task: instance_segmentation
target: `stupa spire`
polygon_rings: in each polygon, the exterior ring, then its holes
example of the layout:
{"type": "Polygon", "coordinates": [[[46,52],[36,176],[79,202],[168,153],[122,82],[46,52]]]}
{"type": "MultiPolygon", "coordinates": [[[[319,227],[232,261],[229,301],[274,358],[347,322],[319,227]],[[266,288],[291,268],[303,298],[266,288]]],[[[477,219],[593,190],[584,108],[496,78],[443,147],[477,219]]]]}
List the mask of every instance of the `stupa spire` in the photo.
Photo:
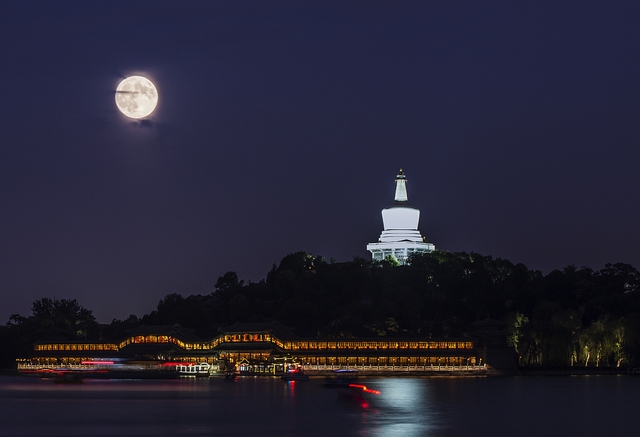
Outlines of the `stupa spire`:
{"type": "Polygon", "coordinates": [[[395,194],[395,199],[394,199],[396,203],[404,203],[408,202],[408,199],[406,185],[406,177],[402,169],[400,169],[395,181],[396,185],[395,194]]]}

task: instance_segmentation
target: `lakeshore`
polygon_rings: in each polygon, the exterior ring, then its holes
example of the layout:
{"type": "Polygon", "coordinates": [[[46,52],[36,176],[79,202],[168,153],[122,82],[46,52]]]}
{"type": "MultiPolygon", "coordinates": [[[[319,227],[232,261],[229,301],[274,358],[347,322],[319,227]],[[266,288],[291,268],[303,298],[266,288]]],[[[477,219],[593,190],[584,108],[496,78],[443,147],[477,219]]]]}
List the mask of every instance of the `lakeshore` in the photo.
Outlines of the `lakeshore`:
{"type": "MultiPolygon", "coordinates": [[[[612,367],[554,367],[550,368],[534,367],[522,367],[508,370],[491,368],[487,366],[468,368],[461,368],[450,366],[427,368],[403,368],[397,367],[392,369],[366,368],[320,368],[313,366],[304,369],[305,374],[314,379],[336,377],[336,370],[347,370],[354,371],[358,377],[372,378],[441,377],[526,377],[549,376],[626,376],[633,377],[640,376],[636,368],[612,367]]],[[[25,372],[19,369],[0,369],[0,376],[13,376],[51,378],[51,373],[25,372]]],[[[129,376],[125,379],[166,379],[171,377],[166,375],[162,378],[154,378],[152,374],[127,375],[124,371],[121,375],[111,376],[107,374],[100,375],[98,379],[123,379],[122,375],[129,376]]],[[[239,372],[238,376],[273,378],[279,378],[285,373],[243,372],[239,372]]],[[[80,374],[84,373],[88,379],[92,378],[91,369],[76,366],[65,371],[74,371],[80,374]]],[[[215,379],[225,377],[225,372],[213,372],[207,376],[215,379]]],[[[176,373],[173,378],[188,377],[189,375],[181,375],[176,373]]]]}

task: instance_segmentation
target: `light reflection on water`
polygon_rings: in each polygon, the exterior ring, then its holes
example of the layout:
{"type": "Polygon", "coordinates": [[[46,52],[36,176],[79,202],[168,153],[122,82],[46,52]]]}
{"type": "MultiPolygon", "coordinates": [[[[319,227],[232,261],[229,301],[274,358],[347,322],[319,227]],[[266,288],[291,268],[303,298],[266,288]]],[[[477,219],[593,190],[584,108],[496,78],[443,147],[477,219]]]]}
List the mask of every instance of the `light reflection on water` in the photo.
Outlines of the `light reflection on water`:
{"type": "Polygon", "coordinates": [[[285,383],[276,378],[241,377],[236,384],[219,378],[160,381],[108,380],[87,381],[81,384],[55,384],[50,380],[10,377],[0,377],[0,436],[123,436],[244,436],[248,435],[277,436],[426,436],[444,437],[468,435],[481,436],[511,435],[526,436],[553,435],[636,435],[635,419],[640,377],[618,377],[404,378],[363,379],[362,383],[383,393],[358,401],[338,396],[338,390],[322,387],[322,379],[285,383]]]}
{"type": "Polygon", "coordinates": [[[432,409],[433,400],[431,399],[430,388],[425,379],[403,378],[390,378],[371,382],[383,393],[371,402],[374,406],[372,415],[363,415],[363,428],[360,435],[383,436],[419,436],[432,434],[437,428],[438,414],[436,410],[432,409]]]}

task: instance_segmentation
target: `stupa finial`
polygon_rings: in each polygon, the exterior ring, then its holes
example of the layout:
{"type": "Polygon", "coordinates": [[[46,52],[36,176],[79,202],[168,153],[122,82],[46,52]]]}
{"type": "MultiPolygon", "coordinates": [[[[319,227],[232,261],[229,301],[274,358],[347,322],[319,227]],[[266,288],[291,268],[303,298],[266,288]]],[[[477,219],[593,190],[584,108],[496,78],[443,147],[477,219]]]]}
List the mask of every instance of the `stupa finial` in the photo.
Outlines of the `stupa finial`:
{"type": "Polygon", "coordinates": [[[408,202],[408,199],[406,185],[406,177],[402,169],[400,169],[395,181],[396,185],[395,196],[395,202],[400,202],[404,203],[408,202]]]}

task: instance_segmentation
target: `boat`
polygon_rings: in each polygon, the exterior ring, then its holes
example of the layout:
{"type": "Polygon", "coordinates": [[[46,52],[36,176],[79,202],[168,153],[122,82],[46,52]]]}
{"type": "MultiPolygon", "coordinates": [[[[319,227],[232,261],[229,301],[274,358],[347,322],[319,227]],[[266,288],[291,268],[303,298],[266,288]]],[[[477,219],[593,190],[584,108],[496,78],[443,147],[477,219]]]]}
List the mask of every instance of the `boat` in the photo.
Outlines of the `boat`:
{"type": "Polygon", "coordinates": [[[230,370],[226,372],[225,377],[225,381],[228,382],[238,382],[239,374],[237,371],[233,370],[230,370]]]}
{"type": "Polygon", "coordinates": [[[338,393],[338,399],[345,402],[358,404],[364,407],[368,407],[375,396],[380,395],[380,391],[368,388],[365,385],[352,383],[339,388],[338,393]]]}
{"type": "Polygon", "coordinates": [[[358,377],[358,371],[354,369],[340,369],[334,371],[333,377],[328,377],[326,381],[323,386],[327,388],[341,388],[348,387],[348,385],[356,382],[358,377]]]}
{"type": "Polygon", "coordinates": [[[309,376],[304,373],[302,367],[292,367],[287,370],[287,372],[280,377],[284,381],[309,381],[309,376]]]}
{"type": "Polygon", "coordinates": [[[176,366],[176,370],[180,376],[209,377],[211,372],[211,367],[207,362],[203,362],[199,364],[191,363],[180,363],[176,366]]]}
{"type": "Polygon", "coordinates": [[[57,383],[75,382],[79,382],[90,379],[172,379],[177,378],[181,375],[176,369],[176,365],[181,364],[172,362],[160,364],[156,361],[146,360],[127,361],[99,360],[88,360],[82,362],[82,366],[72,366],[51,368],[29,369],[18,370],[21,375],[54,379],[57,383]]]}
{"type": "Polygon", "coordinates": [[[298,372],[296,373],[288,373],[284,375],[280,376],[283,381],[308,381],[310,377],[302,372],[298,372]]]}
{"type": "Polygon", "coordinates": [[[73,384],[82,383],[83,379],[81,374],[76,372],[60,372],[53,378],[53,382],[57,384],[73,384]]]}

